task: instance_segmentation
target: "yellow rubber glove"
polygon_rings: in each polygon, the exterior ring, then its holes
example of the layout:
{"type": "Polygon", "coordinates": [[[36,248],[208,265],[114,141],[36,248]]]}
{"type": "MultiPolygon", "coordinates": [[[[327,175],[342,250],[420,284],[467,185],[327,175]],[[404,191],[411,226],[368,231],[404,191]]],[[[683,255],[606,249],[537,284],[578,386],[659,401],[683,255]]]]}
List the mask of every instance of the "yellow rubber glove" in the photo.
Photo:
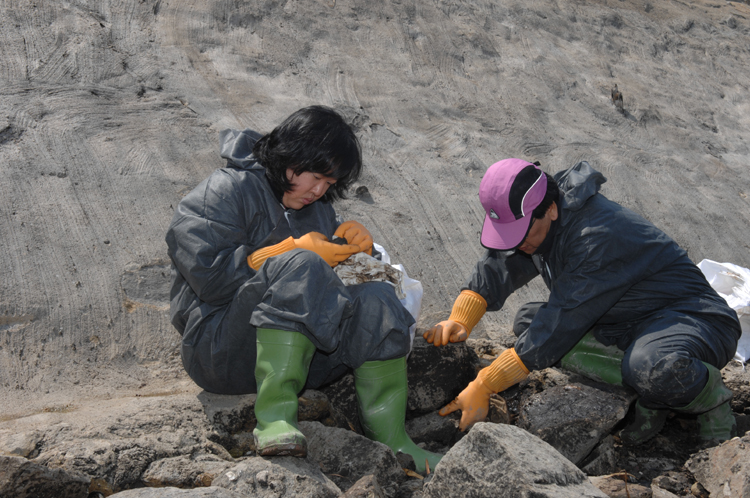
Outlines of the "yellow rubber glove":
{"type": "Polygon", "coordinates": [[[479,294],[470,290],[463,290],[459,295],[454,303],[450,318],[437,324],[423,334],[424,340],[437,346],[447,345],[445,344],[465,341],[469,336],[471,332],[486,311],[487,305],[486,300],[479,294]]]}
{"type": "Polygon", "coordinates": [[[336,236],[345,238],[349,244],[356,245],[360,247],[361,252],[365,252],[372,256],[373,238],[370,233],[363,225],[356,221],[351,220],[343,223],[338,227],[334,234],[336,236]]]}
{"type": "Polygon", "coordinates": [[[462,414],[458,429],[463,431],[476,423],[484,420],[487,416],[489,408],[489,400],[491,395],[505,390],[526,378],[530,371],[525,367],[513,348],[506,350],[489,366],[481,370],[475,379],[454,400],[439,411],[440,416],[444,416],[460,409],[462,414]]]}
{"type": "Polygon", "coordinates": [[[251,254],[247,259],[250,267],[257,271],[268,258],[287,252],[296,248],[306,249],[316,253],[320,256],[333,268],[353,254],[360,252],[359,246],[347,244],[342,245],[330,243],[323,233],[311,232],[297,239],[290,237],[275,245],[259,249],[251,254]]]}

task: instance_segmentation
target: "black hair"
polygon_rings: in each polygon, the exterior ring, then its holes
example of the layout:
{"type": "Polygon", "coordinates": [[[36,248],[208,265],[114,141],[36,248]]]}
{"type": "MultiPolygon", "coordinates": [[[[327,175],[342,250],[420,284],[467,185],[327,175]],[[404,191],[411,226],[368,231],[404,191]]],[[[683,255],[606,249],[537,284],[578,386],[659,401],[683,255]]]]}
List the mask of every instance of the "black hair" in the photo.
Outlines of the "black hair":
{"type": "Polygon", "coordinates": [[[334,178],[338,181],[330,187],[321,200],[330,202],[345,197],[345,193],[349,186],[360,177],[362,166],[361,148],[353,129],[349,126],[341,115],[332,109],[324,106],[311,106],[300,109],[288,117],[270,133],[265,135],[257,141],[253,148],[253,154],[265,169],[267,177],[273,188],[281,192],[289,192],[294,187],[287,178],[286,173],[289,168],[297,175],[305,172],[317,173],[334,178]]]}
{"type": "Polygon", "coordinates": [[[559,204],[559,189],[557,184],[553,177],[545,172],[547,182],[547,189],[544,197],[540,204],[532,211],[532,217],[535,219],[543,219],[548,209],[552,204],[554,202],[559,204]]]}

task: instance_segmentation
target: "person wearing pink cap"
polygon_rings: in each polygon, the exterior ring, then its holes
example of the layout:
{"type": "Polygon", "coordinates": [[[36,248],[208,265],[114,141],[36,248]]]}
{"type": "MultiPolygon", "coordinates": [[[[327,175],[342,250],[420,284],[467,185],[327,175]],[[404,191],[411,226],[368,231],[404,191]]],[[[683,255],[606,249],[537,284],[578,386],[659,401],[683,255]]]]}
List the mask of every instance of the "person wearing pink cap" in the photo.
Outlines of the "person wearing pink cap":
{"type": "Polygon", "coordinates": [[[697,415],[701,439],[729,440],[736,428],[729,402],[733,394],[722,382],[720,371],[734,355],[741,332],[737,315],[712,288],[682,248],[649,221],[598,193],[606,178],[584,161],[552,177],[536,165],[520,159],[506,159],[491,165],[480,183],[479,196],[486,213],[480,242],[487,249],[456,299],[450,316],[424,333],[424,339],[437,346],[465,340],[486,311],[501,310],[508,296],[540,274],[550,291],[547,302],[527,303],[517,312],[513,329],[517,337],[515,347],[506,350],[439,413],[443,415],[462,410],[460,428],[464,430],[487,416],[490,395],[502,391],[523,380],[532,371],[558,365],[600,381],[628,386],[638,394],[632,421],[619,435],[626,444],[643,443],[661,430],[670,410],[697,415]]]}

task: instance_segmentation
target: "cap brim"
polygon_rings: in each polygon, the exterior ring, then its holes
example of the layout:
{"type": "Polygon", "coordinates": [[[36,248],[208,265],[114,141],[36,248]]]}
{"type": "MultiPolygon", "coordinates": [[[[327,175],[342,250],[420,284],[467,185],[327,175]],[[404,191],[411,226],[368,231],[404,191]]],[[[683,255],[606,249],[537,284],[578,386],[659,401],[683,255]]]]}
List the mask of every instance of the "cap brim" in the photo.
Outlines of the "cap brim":
{"type": "Polygon", "coordinates": [[[526,237],[530,227],[532,216],[529,215],[509,223],[500,223],[495,221],[487,215],[486,215],[480,239],[480,243],[488,249],[507,250],[513,249],[520,245],[526,237]]]}

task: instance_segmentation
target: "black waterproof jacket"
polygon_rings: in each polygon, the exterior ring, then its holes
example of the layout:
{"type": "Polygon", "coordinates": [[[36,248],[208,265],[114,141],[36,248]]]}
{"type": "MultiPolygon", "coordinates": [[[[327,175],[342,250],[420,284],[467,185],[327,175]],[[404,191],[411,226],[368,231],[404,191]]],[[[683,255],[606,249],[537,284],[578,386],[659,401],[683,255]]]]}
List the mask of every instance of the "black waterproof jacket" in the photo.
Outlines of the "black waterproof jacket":
{"type": "Polygon", "coordinates": [[[551,248],[546,255],[530,256],[520,252],[488,250],[463,288],[477,292],[486,299],[489,311],[500,310],[510,294],[541,274],[550,292],[549,298],[536,315],[528,328],[517,340],[515,350],[526,367],[532,370],[546,368],[556,363],[591,329],[600,342],[625,350],[633,339],[635,325],[656,313],[667,309],[727,322],[739,330],[736,314],[710,286],[701,272],[676,243],[647,220],[598,193],[605,178],[586,162],[580,162],[570,169],[555,175],[561,194],[558,219],[551,248]]]}
{"type": "Polygon", "coordinates": [[[170,257],[173,263],[171,296],[171,322],[182,335],[197,329],[207,318],[218,320],[233,298],[239,287],[253,277],[256,272],[247,264],[247,256],[258,249],[279,243],[290,236],[296,238],[313,231],[321,233],[330,239],[340,223],[330,202],[318,201],[300,210],[285,209],[274,194],[265,176],[265,170],[251,155],[252,146],[261,136],[253,131],[224,130],[220,135],[221,156],[227,159],[227,167],[218,169],[186,196],[178,205],[166,237],[170,257]]]}

